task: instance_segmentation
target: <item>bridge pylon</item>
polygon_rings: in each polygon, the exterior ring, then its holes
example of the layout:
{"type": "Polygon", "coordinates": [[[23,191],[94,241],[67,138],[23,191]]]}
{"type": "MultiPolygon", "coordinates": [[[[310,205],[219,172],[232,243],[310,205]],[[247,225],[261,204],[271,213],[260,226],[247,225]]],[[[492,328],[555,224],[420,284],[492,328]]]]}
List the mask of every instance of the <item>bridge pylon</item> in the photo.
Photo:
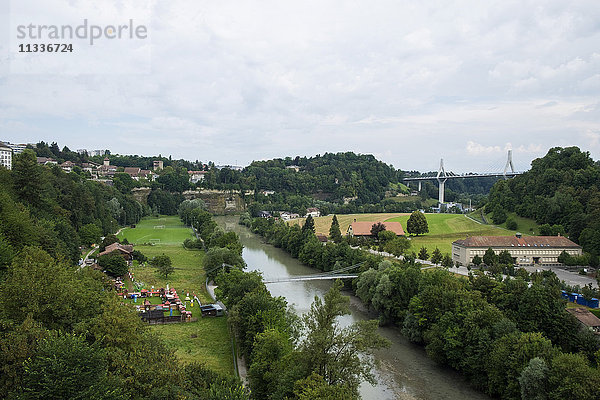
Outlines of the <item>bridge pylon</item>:
{"type": "Polygon", "coordinates": [[[508,179],[506,175],[509,167],[510,167],[510,171],[511,173],[515,173],[515,171],[512,158],[512,150],[509,149],[508,152],[508,156],[507,160],[503,173],[504,179],[508,179]]]}
{"type": "Polygon", "coordinates": [[[448,176],[444,168],[443,159],[444,158],[441,158],[440,163],[440,167],[437,174],[436,178],[438,182],[439,186],[439,201],[440,205],[444,203],[444,199],[445,183],[447,180],[447,176],[448,176]]]}

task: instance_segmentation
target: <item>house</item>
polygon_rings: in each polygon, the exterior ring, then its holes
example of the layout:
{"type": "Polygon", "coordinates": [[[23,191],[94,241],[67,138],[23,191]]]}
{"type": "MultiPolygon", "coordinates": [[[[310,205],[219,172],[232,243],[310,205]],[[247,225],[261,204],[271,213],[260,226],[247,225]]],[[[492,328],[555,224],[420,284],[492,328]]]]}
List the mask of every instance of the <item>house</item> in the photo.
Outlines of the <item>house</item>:
{"type": "Polygon", "coordinates": [[[164,169],[163,162],[162,160],[156,160],[154,161],[153,162],[153,170],[160,170],[164,169]]]}
{"type": "Polygon", "coordinates": [[[12,168],[12,156],[13,150],[9,147],[4,145],[0,145],[0,166],[4,167],[9,170],[13,169],[12,168]]]}
{"type": "Polygon", "coordinates": [[[66,172],[69,173],[73,170],[73,168],[75,165],[76,164],[70,161],[66,161],[61,164],[60,165],[61,169],[66,172]]]}
{"type": "Polygon", "coordinates": [[[195,184],[203,180],[204,180],[205,176],[208,172],[209,171],[188,171],[189,177],[191,183],[195,184]]]}
{"type": "Polygon", "coordinates": [[[301,217],[299,215],[299,214],[283,211],[281,211],[280,214],[281,219],[285,221],[301,217]]]}
{"type": "Polygon", "coordinates": [[[117,242],[107,245],[104,251],[98,254],[98,257],[109,254],[117,250],[123,257],[127,261],[131,261],[133,258],[133,245],[123,245],[117,242]]]}
{"type": "Polygon", "coordinates": [[[265,196],[269,196],[275,194],[275,191],[271,190],[262,190],[260,193],[265,196]]]}
{"type": "Polygon", "coordinates": [[[567,311],[576,317],[581,324],[595,333],[600,335],[600,319],[597,317],[587,309],[582,307],[583,308],[567,308],[567,311]]]}
{"type": "Polygon", "coordinates": [[[110,165],[110,161],[106,156],[103,161],[103,165],[102,165],[97,169],[99,177],[100,176],[109,177],[113,177],[117,170],[117,166],[110,165]]]}
{"type": "Polygon", "coordinates": [[[272,214],[268,211],[259,211],[258,216],[261,218],[271,218],[272,216],[272,214]]]}
{"type": "Polygon", "coordinates": [[[317,234],[316,235],[317,239],[322,243],[326,243],[328,240],[327,236],[325,234],[319,233],[317,234]]]}
{"type": "Polygon", "coordinates": [[[458,240],[452,243],[452,254],[453,262],[458,262],[464,265],[468,265],[472,263],[473,258],[477,255],[482,259],[487,248],[492,248],[496,254],[506,250],[510,253],[515,264],[519,266],[530,265],[561,265],[558,261],[559,255],[564,251],[572,256],[577,256],[582,254],[582,248],[578,245],[567,238],[562,236],[523,236],[519,233],[513,236],[472,236],[462,240],[458,240]]]}
{"type": "Polygon", "coordinates": [[[134,179],[138,178],[139,180],[139,176],[141,169],[142,168],[136,167],[125,167],[123,172],[129,175],[134,179]]]}
{"type": "Polygon", "coordinates": [[[87,162],[89,163],[82,163],[81,166],[82,170],[89,173],[93,179],[97,179],[98,175],[98,168],[100,165],[96,163],[92,162],[87,162]]]}
{"type": "Polygon", "coordinates": [[[293,171],[298,172],[300,171],[300,167],[296,165],[289,165],[291,166],[286,166],[286,169],[295,170],[293,171]]]}
{"type": "MultiPolygon", "coordinates": [[[[359,222],[355,221],[348,226],[347,234],[348,236],[359,237],[372,237],[371,230],[373,226],[379,222],[365,221],[359,222]]],[[[385,227],[386,230],[394,233],[398,236],[406,236],[402,226],[400,222],[389,222],[381,222],[385,227]]]]}
{"type": "Polygon", "coordinates": [[[307,208],[305,217],[312,216],[313,218],[318,217],[320,216],[320,212],[317,208],[311,207],[313,208],[307,208]]]}
{"type": "Polygon", "coordinates": [[[57,161],[51,158],[43,157],[36,157],[38,166],[39,165],[56,165],[58,164],[57,161]]]}

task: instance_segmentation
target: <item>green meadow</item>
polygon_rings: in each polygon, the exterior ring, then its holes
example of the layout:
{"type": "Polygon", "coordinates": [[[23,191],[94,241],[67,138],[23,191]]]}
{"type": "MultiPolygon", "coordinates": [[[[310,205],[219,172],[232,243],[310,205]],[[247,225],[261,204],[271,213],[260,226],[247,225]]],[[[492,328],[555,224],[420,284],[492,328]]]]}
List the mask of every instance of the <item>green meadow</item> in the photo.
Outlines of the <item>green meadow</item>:
{"type": "MultiPolygon", "coordinates": [[[[463,239],[469,236],[507,236],[514,235],[515,231],[504,229],[490,225],[481,224],[461,214],[425,214],[428,222],[429,233],[417,236],[409,236],[412,245],[411,250],[417,252],[423,246],[427,248],[430,254],[437,246],[444,253],[451,253],[451,243],[456,240],[463,239]]],[[[408,214],[388,219],[385,221],[395,221],[400,222],[406,232],[406,223],[410,215],[408,214]]]]}
{"type": "MultiPolygon", "coordinates": [[[[137,282],[142,282],[146,289],[166,287],[167,283],[184,298],[187,292],[196,294],[204,304],[212,301],[205,288],[205,275],[202,267],[203,251],[185,249],[182,244],[185,239],[193,237],[191,229],[184,226],[177,216],[163,216],[158,218],[152,217],[144,219],[133,228],[126,228],[117,236],[121,239],[125,238],[131,243],[136,244],[135,249],[140,251],[150,259],[157,255],[165,254],[169,256],[175,269],[167,280],[149,265],[138,265],[136,261],[130,270],[137,282]],[[142,245],[146,243],[150,243],[150,239],[161,239],[159,244],[151,245],[142,245]],[[154,229],[159,225],[164,225],[164,229],[154,229]]],[[[226,317],[214,318],[199,318],[197,322],[160,325],[152,325],[151,329],[163,337],[166,343],[174,350],[177,357],[184,363],[195,361],[205,363],[210,367],[221,372],[233,374],[234,372],[231,344],[226,317]]],[[[199,315],[191,308],[194,317],[199,315]]]]}

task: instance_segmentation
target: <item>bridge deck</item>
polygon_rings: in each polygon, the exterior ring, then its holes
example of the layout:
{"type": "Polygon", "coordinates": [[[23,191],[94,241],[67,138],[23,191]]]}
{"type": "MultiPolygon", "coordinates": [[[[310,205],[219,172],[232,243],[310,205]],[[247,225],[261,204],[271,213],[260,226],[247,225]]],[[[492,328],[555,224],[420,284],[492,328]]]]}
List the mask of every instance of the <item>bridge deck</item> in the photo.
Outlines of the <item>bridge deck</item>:
{"type": "Polygon", "coordinates": [[[293,282],[300,281],[321,280],[344,279],[350,279],[359,277],[355,274],[333,274],[329,275],[317,275],[297,276],[285,278],[269,280],[264,280],[264,284],[276,283],[293,282]]]}
{"type": "MultiPolygon", "coordinates": [[[[459,175],[452,175],[440,176],[440,179],[472,178],[489,177],[511,177],[516,176],[522,174],[522,172],[508,172],[505,174],[501,173],[487,174],[481,174],[459,175]]],[[[409,181],[432,180],[436,180],[438,176],[432,176],[428,177],[419,177],[403,178],[402,181],[409,181]]]]}

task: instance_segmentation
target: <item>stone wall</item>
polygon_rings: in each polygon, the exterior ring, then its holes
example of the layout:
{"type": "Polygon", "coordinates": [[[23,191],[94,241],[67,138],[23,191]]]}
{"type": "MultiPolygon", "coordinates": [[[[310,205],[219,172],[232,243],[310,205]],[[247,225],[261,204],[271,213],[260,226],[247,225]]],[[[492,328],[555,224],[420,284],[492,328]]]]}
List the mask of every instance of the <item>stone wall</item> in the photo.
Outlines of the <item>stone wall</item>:
{"type": "Polygon", "coordinates": [[[203,200],[207,205],[208,209],[211,213],[220,215],[231,214],[235,214],[243,212],[247,209],[244,201],[238,192],[211,190],[195,190],[193,191],[187,191],[183,192],[183,195],[186,200],[199,199],[203,200]]]}

